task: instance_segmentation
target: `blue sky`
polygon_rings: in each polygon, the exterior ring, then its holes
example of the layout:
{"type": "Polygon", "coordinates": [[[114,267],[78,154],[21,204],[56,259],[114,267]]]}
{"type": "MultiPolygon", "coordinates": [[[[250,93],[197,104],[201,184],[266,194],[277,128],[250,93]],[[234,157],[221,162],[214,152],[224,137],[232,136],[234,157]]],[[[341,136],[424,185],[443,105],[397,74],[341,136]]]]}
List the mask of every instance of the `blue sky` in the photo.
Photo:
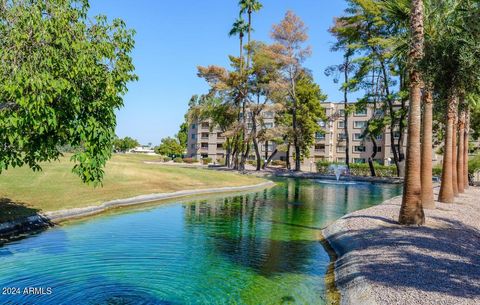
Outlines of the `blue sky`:
{"type": "MultiPolygon", "coordinates": [[[[238,55],[238,39],[228,36],[231,25],[238,14],[237,0],[178,0],[174,1],[156,0],[91,0],[91,15],[104,14],[111,18],[121,17],[126,22],[127,26],[136,30],[136,46],[133,55],[138,81],[129,85],[129,91],[124,100],[126,105],[118,113],[117,134],[122,137],[129,136],[136,138],[143,144],[151,143],[158,144],[163,137],[174,135],[183,120],[187,107],[188,101],[192,95],[205,93],[209,87],[196,76],[196,66],[213,64],[227,66],[229,54],[238,55]]],[[[329,101],[342,101],[342,95],[334,81],[323,74],[327,66],[340,63],[343,55],[329,51],[334,40],[327,30],[332,23],[333,17],[340,15],[345,7],[344,0],[263,0],[263,9],[253,17],[253,39],[270,42],[270,32],[272,24],[280,22],[287,10],[292,10],[301,17],[308,27],[310,38],[309,42],[313,50],[312,57],[304,64],[314,72],[315,79],[327,95],[329,101]]]]}

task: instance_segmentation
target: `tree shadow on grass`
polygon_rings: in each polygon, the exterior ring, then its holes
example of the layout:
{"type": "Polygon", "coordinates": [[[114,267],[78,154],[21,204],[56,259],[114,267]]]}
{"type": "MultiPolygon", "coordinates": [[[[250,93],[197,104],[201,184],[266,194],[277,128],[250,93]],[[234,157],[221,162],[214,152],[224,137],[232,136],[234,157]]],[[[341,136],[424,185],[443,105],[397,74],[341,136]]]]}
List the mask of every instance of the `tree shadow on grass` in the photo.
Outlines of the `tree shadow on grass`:
{"type": "MultiPolygon", "coordinates": [[[[346,287],[356,278],[363,276],[369,281],[391,287],[397,287],[412,288],[427,292],[435,292],[457,297],[472,298],[480,297],[480,230],[455,220],[438,217],[430,217],[442,223],[442,227],[405,227],[398,225],[390,225],[379,228],[354,230],[336,234],[331,237],[335,248],[343,252],[341,245],[349,245],[349,251],[360,250],[365,250],[369,252],[356,252],[353,257],[346,256],[338,261],[337,271],[340,276],[337,280],[339,287],[346,287]],[[372,238],[375,242],[365,242],[372,238]],[[352,264],[357,268],[351,269],[352,264]]],[[[356,216],[360,218],[370,216],[356,216]]],[[[384,223],[386,219],[380,218],[384,223]]]]}
{"type": "Polygon", "coordinates": [[[25,233],[32,233],[42,231],[49,227],[53,226],[53,223],[47,218],[40,214],[40,210],[35,208],[29,207],[26,203],[16,202],[8,198],[0,198],[0,224],[10,223],[6,226],[0,226],[0,247],[3,242],[15,239],[25,233]],[[39,216],[35,217],[28,219],[32,216],[39,216]]]}

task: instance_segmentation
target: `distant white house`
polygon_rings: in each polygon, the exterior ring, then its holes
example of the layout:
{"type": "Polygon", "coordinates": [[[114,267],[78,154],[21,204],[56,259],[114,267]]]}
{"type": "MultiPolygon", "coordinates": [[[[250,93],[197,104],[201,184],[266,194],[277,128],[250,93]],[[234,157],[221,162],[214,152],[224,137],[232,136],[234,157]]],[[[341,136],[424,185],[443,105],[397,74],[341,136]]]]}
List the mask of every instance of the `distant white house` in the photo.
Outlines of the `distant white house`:
{"type": "Polygon", "coordinates": [[[153,148],[149,146],[145,145],[141,146],[139,146],[132,149],[127,152],[129,153],[146,154],[151,155],[155,155],[155,152],[153,148]]]}

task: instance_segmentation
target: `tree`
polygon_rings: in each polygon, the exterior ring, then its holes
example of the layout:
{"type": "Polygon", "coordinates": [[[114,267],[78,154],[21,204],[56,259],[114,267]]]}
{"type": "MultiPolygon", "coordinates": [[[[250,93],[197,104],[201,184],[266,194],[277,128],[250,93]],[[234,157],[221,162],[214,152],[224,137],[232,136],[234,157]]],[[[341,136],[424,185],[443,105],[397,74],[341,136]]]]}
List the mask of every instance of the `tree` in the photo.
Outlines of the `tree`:
{"type": "Polygon", "coordinates": [[[184,153],[185,149],[184,149],[176,138],[168,137],[167,138],[163,138],[160,145],[159,146],[155,148],[155,152],[159,154],[164,156],[175,157],[181,157],[184,153]]]}
{"type": "Polygon", "coordinates": [[[461,109],[458,122],[458,147],[457,164],[455,165],[457,168],[457,185],[459,193],[464,193],[464,168],[463,170],[464,164],[464,147],[465,149],[464,140],[465,125],[466,113],[466,106],[464,97],[461,103],[461,109]]]}
{"type": "Polygon", "coordinates": [[[120,138],[118,138],[114,140],[114,150],[121,152],[127,152],[127,151],[136,147],[140,146],[139,142],[137,140],[130,137],[126,137],[122,139],[120,138]]]}
{"type": "Polygon", "coordinates": [[[62,0],[52,1],[2,0],[0,6],[0,113],[0,171],[13,167],[26,165],[35,170],[41,170],[41,162],[58,159],[61,154],[59,147],[69,145],[76,150],[71,158],[75,163],[73,170],[83,182],[99,184],[104,176],[103,168],[111,155],[115,132],[116,120],[115,111],[124,105],[122,96],[127,92],[127,83],[136,79],[130,54],[134,48],[133,31],[128,29],[122,20],[116,19],[110,24],[105,16],[98,16],[93,19],[87,17],[89,1],[62,0]]]}
{"type": "Polygon", "coordinates": [[[240,17],[236,19],[236,20],[233,24],[231,29],[229,33],[229,36],[234,36],[238,35],[240,44],[240,50],[239,54],[240,64],[240,70],[243,71],[243,41],[245,33],[246,32],[248,31],[249,27],[245,22],[246,21],[242,18],[240,17]]]}
{"type": "Polygon", "coordinates": [[[421,147],[421,200],[423,208],[428,209],[434,209],[435,205],[433,192],[432,173],[432,149],[433,145],[432,136],[433,106],[433,102],[432,89],[431,85],[427,84],[424,91],[423,100],[423,105],[424,107],[423,112],[422,131],[423,129],[421,147]]]}
{"type": "Polygon", "coordinates": [[[188,128],[189,126],[187,120],[188,122],[187,118],[180,126],[179,132],[175,135],[176,138],[179,142],[181,146],[185,149],[187,149],[188,135],[188,128]]]}
{"type": "MultiPolygon", "coordinates": [[[[351,59],[353,54],[352,50],[347,48],[342,44],[346,43],[339,37],[336,38],[340,40],[332,49],[333,51],[343,48],[345,53],[344,54],[344,60],[342,64],[330,66],[325,70],[325,74],[328,76],[334,75],[334,82],[337,83],[339,82],[339,74],[342,74],[343,78],[343,82],[341,86],[343,93],[344,113],[343,111],[344,133],[346,142],[345,151],[345,162],[348,169],[350,169],[350,137],[348,119],[352,109],[348,103],[348,96],[349,92],[353,91],[355,87],[355,81],[350,80],[350,74],[354,71],[355,67],[351,59]]],[[[330,31],[334,36],[336,32],[335,26],[330,29],[330,31]]]]}
{"type": "Polygon", "coordinates": [[[320,102],[326,101],[327,95],[323,94],[320,88],[314,81],[312,75],[305,73],[301,75],[298,81],[296,90],[298,99],[297,108],[297,121],[298,127],[297,142],[300,148],[300,158],[308,157],[310,152],[310,148],[314,143],[315,138],[314,137],[315,133],[323,131],[317,123],[321,120],[326,120],[325,111],[320,102]]]}
{"type": "Polygon", "coordinates": [[[368,70],[378,70],[381,76],[377,78],[381,83],[379,94],[383,103],[383,109],[386,116],[385,121],[390,127],[390,145],[393,155],[393,160],[397,169],[397,175],[401,176],[401,168],[400,163],[403,159],[402,149],[404,140],[405,118],[407,114],[407,103],[408,99],[406,69],[405,65],[406,57],[405,41],[408,41],[407,18],[409,10],[406,0],[347,0],[348,7],[345,11],[347,15],[336,18],[333,26],[330,30],[337,40],[334,46],[334,50],[341,49],[350,54],[349,59],[351,63],[356,62],[366,66],[359,69],[359,74],[349,80],[348,85],[355,87],[367,74],[368,70]],[[394,136],[397,131],[400,137],[394,136]]]}
{"type": "Polygon", "coordinates": [[[410,43],[409,58],[410,100],[408,122],[408,139],[406,155],[406,162],[404,188],[399,218],[400,224],[409,225],[422,225],[425,221],[425,217],[421,201],[421,180],[420,176],[421,166],[421,150],[420,141],[421,119],[421,95],[422,79],[419,64],[423,56],[424,41],[423,0],[412,0],[411,9],[410,29],[412,38],[410,43]]]}
{"type": "Polygon", "coordinates": [[[307,30],[302,20],[291,11],[287,11],[284,18],[279,24],[273,26],[271,35],[276,44],[275,46],[278,59],[281,63],[283,74],[283,82],[282,86],[285,91],[285,102],[290,110],[292,118],[292,130],[293,144],[295,152],[295,171],[300,171],[301,159],[301,149],[300,136],[298,121],[298,105],[297,84],[304,70],[302,64],[307,57],[311,54],[310,48],[302,46],[308,40],[307,30]]]}
{"type": "Polygon", "coordinates": [[[257,0],[240,0],[239,2],[240,10],[240,14],[242,14],[247,13],[248,17],[248,39],[247,46],[248,44],[247,58],[247,62],[246,66],[248,70],[250,66],[251,54],[251,45],[250,47],[251,42],[252,22],[252,14],[253,12],[257,12],[264,6],[257,0]]]}

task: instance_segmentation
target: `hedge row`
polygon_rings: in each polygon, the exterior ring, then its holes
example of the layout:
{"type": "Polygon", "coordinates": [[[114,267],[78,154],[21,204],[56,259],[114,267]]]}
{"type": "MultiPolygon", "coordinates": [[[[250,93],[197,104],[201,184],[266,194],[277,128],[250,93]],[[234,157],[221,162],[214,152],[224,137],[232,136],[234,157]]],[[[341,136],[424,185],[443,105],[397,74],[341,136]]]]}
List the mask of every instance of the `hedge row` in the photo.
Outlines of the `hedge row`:
{"type": "MultiPolygon", "coordinates": [[[[370,168],[368,163],[350,163],[350,175],[355,176],[371,176],[370,168]]],[[[377,177],[397,177],[396,167],[394,165],[388,166],[381,165],[377,163],[374,163],[375,172],[377,177]]],[[[320,161],[316,163],[317,168],[317,172],[321,174],[328,175],[334,174],[330,166],[333,165],[347,166],[345,165],[347,164],[324,161],[320,161]]]]}

